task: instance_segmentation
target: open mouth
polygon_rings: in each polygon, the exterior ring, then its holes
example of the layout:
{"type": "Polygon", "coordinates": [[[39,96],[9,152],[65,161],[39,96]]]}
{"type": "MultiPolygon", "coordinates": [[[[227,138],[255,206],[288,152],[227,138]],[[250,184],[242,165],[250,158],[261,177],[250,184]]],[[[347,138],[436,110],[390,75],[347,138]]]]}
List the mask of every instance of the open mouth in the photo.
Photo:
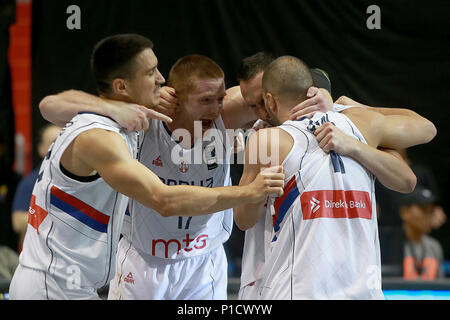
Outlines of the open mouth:
{"type": "Polygon", "coordinates": [[[211,128],[212,124],[213,124],[213,120],[209,119],[200,119],[200,120],[202,123],[202,128],[203,130],[207,130],[207,129],[211,128]]]}

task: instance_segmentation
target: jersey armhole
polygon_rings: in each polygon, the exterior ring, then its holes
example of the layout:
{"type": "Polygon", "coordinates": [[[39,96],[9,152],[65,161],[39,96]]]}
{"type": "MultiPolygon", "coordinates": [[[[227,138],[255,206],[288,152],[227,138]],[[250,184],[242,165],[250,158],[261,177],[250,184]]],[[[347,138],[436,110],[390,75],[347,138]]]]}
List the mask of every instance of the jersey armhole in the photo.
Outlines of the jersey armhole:
{"type": "Polygon", "coordinates": [[[68,177],[79,182],[83,182],[87,183],[88,182],[92,182],[100,178],[101,177],[98,173],[94,175],[88,176],[79,176],[74,174],[68,170],[59,162],[59,166],[62,173],[68,177]]]}

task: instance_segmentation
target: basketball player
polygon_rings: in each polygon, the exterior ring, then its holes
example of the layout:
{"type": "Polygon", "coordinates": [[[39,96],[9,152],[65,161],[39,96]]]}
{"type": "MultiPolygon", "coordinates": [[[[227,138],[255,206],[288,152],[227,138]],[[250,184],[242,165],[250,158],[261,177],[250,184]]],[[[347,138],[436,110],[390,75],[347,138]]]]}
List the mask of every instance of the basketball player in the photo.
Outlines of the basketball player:
{"type": "MultiPolygon", "coordinates": [[[[265,108],[262,93],[262,79],[265,68],[276,58],[268,52],[259,52],[251,56],[244,58],[241,62],[237,73],[237,77],[240,85],[227,90],[227,94],[224,104],[224,109],[233,110],[240,115],[244,114],[250,120],[252,112],[255,119],[259,119],[252,125],[255,130],[270,125],[265,121],[269,116],[265,108]]],[[[390,188],[399,192],[408,192],[415,180],[413,172],[401,158],[399,154],[392,150],[378,150],[370,147],[357,153],[364,156],[357,159],[384,184],[390,188]]],[[[264,246],[263,242],[264,226],[261,218],[253,227],[245,231],[245,237],[241,269],[241,282],[238,299],[254,299],[260,295],[257,291],[258,283],[261,279],[264,268],[264,246]]],[[[333,107],[342,109],[346,107],[337,104],[333,105],[330,94],[331,90],[331,84],[326,73],[319,69],[310,69],[315,87],[310,87],[307,92],[307,99],[301,102],[292,108],[291,119],[298,119],[302,117],[311,117],[316,111],[330,111],[333,107]]],[[[169,108],[165,87],[161,91],[162,102],[169,108]]],[[[341,99],[344,104],[353,104],[341,99]]],[[[426,119],[422,119],[423,124],[427,125],[426,119]]],[[[356,145],[360,149],[363,145],[356,145]]]]}
{"type": "MultiPolygon", "coordinates": [[[[231,210],[218,211],[214,214],[201,217],[192,217],[197,214],[187,207],[184,213],[191,217],[163,217],[158,210],[150,210],[137,201],[131,201],[123,230],[124,237],[119,244],[116,276],[110,286],[110,298],[133,299],[226,299],[227,273],[227,263],[222,243],[228,239],[232,227],[233,219],[231,210]],[[184,270],[181,276],[179,270],[184,270]]],[[[168,185],[197,185],[209,187],[230,185],[229,160],[233,144],[226,142],[227,134],[224,128],[233,128],[238,121],[220,113],[225,92],[223,71],[215,62],[205,56],[193,55],[181,58],[172,68],[169,77],[169,82],[177,91],[180,103],[179,110],[174,117],[174,121],[167,125],[161,121],[140,122],[136,125],[149,128],[143,139],[140,151],[139,161],[156,173],[162,182],[168,185]],[[177,133],[183,131],[196,138],[194,146],[191,139],[183,139],[176,137],[177,133]],[[192,158],[199,149],[205,160],[200,163],[192,163],[192,158]],[[219,139],[208,143],[210,136],[215,132],[219,134],[219,139]],[[196,120],[201,129],[196,132],[194,125],[196,120]],[[177,161],[172,158],[175,149],[177,161]]],[[[113,102],[80,92],[70,91],[43,99],[40,106],[46,119],[57,122],[83,109],[107,114],[113,102]]]]}
{"type": "MultiPolygon", "coordinates": [[[[243,205],[235,208],[235,221],[241,229],[251,228],[259,218],[265,221],[264,239],[265,249],[265,263],[262,280],[258,290],[260,299],[382,299],[381,274],[374,191],[374,176],[349,155],[357,159],[361,156],[356,146],[367,145],[374,147],[400,148],[428,142],[437,134],[433,124],[422,119],[404,115],[402,110],[393,110],[386,115],[364,108],[348,108],[339,113],[335,112],[317,113],[311,119],[305,118],[298,121],[290,121],[292,109],[300,101],[305,100],[307,92],[313,83],[308,67],[300,59],[287,56],[277,59],[268,66],[263,75],[263,96],[268,117],[266,121],[277,127],[262,129],[252,136],[246,148],[246,162],[249,158],[251,148],[275,149],[274,154],[269,154],[274,162],[283,164],[286,179],[284,196],[268,201],[265,209],[264,202],[254,205],[243,205]]],[[[257,164],[246,163],[240,184],[244,185],[264,167],[260,158],[257,164]]],[[[377,163],[371,163],[377,173],[377,163]]],[[[415,182],[408,189],[414,189],[415,182]]]]}
{"type": "MultiPolygon", "coordinates": [[[[276,172],[280,167],[259,176],[250,187],[204,188],[193,186],[166,186],[157,176],[136,160],[140,136],[137,132],[126,132],[114,121],[106,117],[90,113],[81,113],[73,118],[62,130],[61,134],[51,146],[42,164],[38,179],[34,187],[30,206],[29,223],[19,265],[11,282],[10,299],[98,299],[97,289],[107,284],[115,272],[115,255],[126,207],[128,203],[128,196],[165,216],[203,215],[227,209],[242,201],[258,201],[272,193],[283,192],[278,183],[283,174],[276,172]]],[[[94,49],[92,63],[93,70],[101,95],[113,99],[136,103],[150,107],[159,104],[159,87],[165,81],[158,70],[152,42],[146,38],[138,35],[128,34],[109,37],[99,42],[94,49]]],[[[170,118],[152,111],[145,114],[170,122],[170,118]]]]}
{"type": "MultiPolygon", "coordinates": [[[[103,107],[104,112],[111,106],[107,101],[98,99],[94,97],[90,97],[82,92],[65,92],[52,97],[51,101],[46,98],[47,102],[41,104],[41,110],[45,113],[44,116],[50,120],[55,119],[64,118],[64,115],[55,117],[55,113],[63,109],[70,110],[76,108],[78,103],[78,108],[88,106],[92,106],[96,108],[97,112],[101,112],[103,107]],[[65,108],[58,108],[63,105],[65,108]]],[[[174,223],[176,227],[162,239],[154,238],[147,239],[148,233],[138,231],[131,234],[128,238],[134,238],[134,243],[140,246],[144,246],[139,243],[149,243],[152,245],[145,250],[151,254],[158,253],[158,248],[163,249],[159,254],[164,260],[170,253],[168,248],[170,244],[177,253],[176,256],[179,256],[179,250],[181,243],[187,246],[192,242],[190,233],[183,232],[178,237],[172,237],[168,234],[179,234],[176,229],[178,228],[183,230],[183,220],[180,219],[174,223]]],[[[159,176],[165,181],[170,184],[175,184],[177,179],[169,179],[163,177],[172,175],[177,172],[182,168],[175,165],[174,170],[167,169],[169,165],[163,165],[168,161],[163,161],[163,157],[168,158],[167,151],[173,146],[173,142],[169,141],[164,142],[163,147],[158,147],[159,141],[155,141],[147,139],[147,143],[142,146],[143,152],[140,161],[144,163],[156,172],[160,172],[159,176]],[[144,150],[150,150],[154,153],[161,149],[160,153],[149,156],[144,156],[144,150]],[[161,155],[161,153],[166,153],[166,155],[161,155]]],[[[181,116],[174,116],[175,120],[184,118],[184,121],[178,121],[178,127],[173,125],[170,129],[163,125],[160,125],[157,131],[162,141],[167,140],[167,136],[169,131],[184,128],[191,128],[192,133],[192,119],[202,119],[197,112],[203,109],[201,99],[194,105],[189,105],[189,101],[194,101],[193,97],[198,96],[198,92],[193,92],[179,102],[178,98],[173,97],[176,103],[165,104],[165,107],[174,109],[178,108],[183,112],[181,116]],[[176,106],[177,102],[181,106],[176,106]],[[188,110],[189,112],[183,111],[188,110]]],[[[119,272],[123,279],[122,281],[118,275],[111,284],[110,298],[120,296],[118,286],[127,289],[134,294],[133,298],[144,298],[148,299],[153,298],[157,289],[150,285],[142,279],[136,280],[135,272],[132,269],[119,272]],[[147,287],[143,288],[138,286],[137,283],[147,283],[147,287]]],[[[221,115],[227,128],[233,127],[249,122],[247,115],[243,115],[243,112],[229,112],[237,105],[242,111],[245,110],[245,104],[236,104],[231,109],[225,105],[231,101],[229,100],[224,100],[225,106],[221,111],[221,115]]],[[[194,82],[188,75],[193,70],[186,70],[178,68],[184,72],[177,72],[186,76],[184,77],[177,76],[175,71],[170,73],[174,75],[169,77],[169,83],[177,87],[177,96],[183,97],[187,90],[198,89],[194,84],[191,88],[186,88],[189,83],[194,82]],[[178,82],[178,85],[173,84],[178,82]]],[[[177,296],[173,295],[162,296],[166,293],[167,282],[166,277],[161,277],[165,280],[164,286],[159,285],[158,288],[164,288],[159,290],[158,297],[173,298],[179,299],[188,297],[200,299],[204,297],[209,298],[213,297],[208,291],[207,294],[202,296],[199,292],[191,289],[187,290],[181,294],[176,292],[177,296]]],[[[226,277],[216,277],[214,279],[216,295],[212,298],[221,298],[226,297],[226,277]],[[221,292],[218,288],[222,288],[221,292]]],[[[133,254],[132,250],[122,250],[119,248],[119,256],[122,251],[126,251],[128,256],[123,260],[130,265],[135,266],[139,264],[138,259],[142,260],[142,254],[133,254]],[[136,263],[130,263],[136,260],[136,263]]],[[[192,57],[186,57],[180,60],[180,66],[189,65],[188,62],[194,66],[198,66],[202,60],[208,61],[203,58],[192,64],[192,57]]],[[[210,172],[210,174],[216,174],[224,170],[220,166],[216,168],[204,165],[204,172],[210,172]]],[[[137,213],[135,219],[140,222],[135,223],[135,228],[143,229],[142,225],[150,225],[150,223],[142,223],[138,217],[143,215],[137,213]]],[[[196,221],[187,219],[184,228],[188,227],[192,230],[195,225],[196,221]]],[[[225,274],[226,264],[217,269],[217,274],[225,274]]],[[[209,88],[200,88],[199,92],[207,96],[209,88]]],[[[212,119],[211,114],[207,114],[203,119],[205,123],[212,119]]],[[[127,215],[125,222],[124,230],[129,230],[128,217],[127,215]]],[[[216,95],[215,99],[219,99],[220,102],[223,97],[223,93],[216,95]]],[[[131,293],[121,294],[121,298],[131,297],[131,293]]],[[[183,281],[188,282],[189,278],[198,279],[194,277],[185,276],[183,281]]],[[[197,175],[201,176],[201,170],[196,170],[194,177],[197,175]]],[[[214,287],[210,279],[207,283],[210,288],[214,287]]],[[[152,274],[153,270],[148,270],[142,274],[152,274]]],[[[326,105],[318,98],[318,104],[326,105]]],[[[118,272],[122,266],[118,261],[118,272]]],[[[172,261],[170,258],[167,262],[173,265],[172,261]]],[[[256,116],[250,112],[250,118],[256,116]]],[[[178,180],[182,183],[186,183],[186,180],[178,180]]],[[[187,177],[187,172],[180,176],[187,177]]],[[[157,126],[153,127],[153,122],[150,129],[157,128],[157,126]]],[[[149,263],[140,262],[144,266],[149,263]]],[[[214,105],[210,109],[215,110],[214,105]]],[[[224,239],[228,238],[227,233],[224,239]]],[[[145,229],[151,229],[146,226],[145,229]]],[[[180,251],[185,255],[187,253],[180,251]]],[[[229,176],[227,172],[227,180],[229,176]]],[[[228,227],[231,222],[228,222],[228,227]]],[[[125,235],[128,232],[124,231],[125,235]]],[[[123,240],[124,244],[127,241],[123,240]]],[[[191,251],[189,247],[187,250],[191,251]]]]}

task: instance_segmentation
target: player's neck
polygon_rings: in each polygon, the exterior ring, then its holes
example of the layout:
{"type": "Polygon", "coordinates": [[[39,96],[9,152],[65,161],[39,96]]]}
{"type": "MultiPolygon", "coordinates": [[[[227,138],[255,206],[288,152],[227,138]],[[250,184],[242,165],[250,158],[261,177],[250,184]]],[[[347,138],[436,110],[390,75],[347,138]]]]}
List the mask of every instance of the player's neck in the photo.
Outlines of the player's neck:
{"type": "Polygon", "coordinates": [[[290,120],[290,110],[285,109],[287,108],[283,108],[279,110],[277,115],[279,123],[279,125],[283,124],[286,121],[290,120]]]}
{"type": "Polygon", "coordinates": [[[167,124],[167,128],[173,133],[171,134],[176,134],[176,130],[179,129],[187,130],[188,131],[190,135],[190,139],[187,139],[190,141],[185,141],[181,143],[184,149],[185,148],[189,148],[193,146],[196,139],[202,137],[195,137],[194,123],[190,118],[185,116],[183,113],[179,113],[174,117],[172,117],[173,121],[172,123],[167,124]]]}
{"type": "Polygon", "coordinates": [[[182,111],[179,111],[176,115],[172,117],[172,123],[167,124],[167,126],[172,132],[176,130],[177,129],[183,129],[188,130],[192,137],[194,133],[194,124],[192,120],[182,111]]]}

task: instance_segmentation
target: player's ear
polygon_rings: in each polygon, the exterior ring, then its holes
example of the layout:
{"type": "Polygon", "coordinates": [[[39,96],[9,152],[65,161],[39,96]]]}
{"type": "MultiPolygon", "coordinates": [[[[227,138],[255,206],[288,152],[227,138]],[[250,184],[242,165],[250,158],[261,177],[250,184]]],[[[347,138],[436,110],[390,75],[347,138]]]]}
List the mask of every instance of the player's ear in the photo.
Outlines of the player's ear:
{"type": "Polygon", "coordinates": [[[121,78],[117,78],[113,80],[112,85],[113,92],[118,95],[127,96],[128,96],[127,87],[125,80],[121,78]]]}
{"type": "Polygon", "coordinates": [[[276,114],[277,110],[277,102],[274,95],[271,93],[266,91],[264,100],[267,108],[274,114],[276,114]]]}

